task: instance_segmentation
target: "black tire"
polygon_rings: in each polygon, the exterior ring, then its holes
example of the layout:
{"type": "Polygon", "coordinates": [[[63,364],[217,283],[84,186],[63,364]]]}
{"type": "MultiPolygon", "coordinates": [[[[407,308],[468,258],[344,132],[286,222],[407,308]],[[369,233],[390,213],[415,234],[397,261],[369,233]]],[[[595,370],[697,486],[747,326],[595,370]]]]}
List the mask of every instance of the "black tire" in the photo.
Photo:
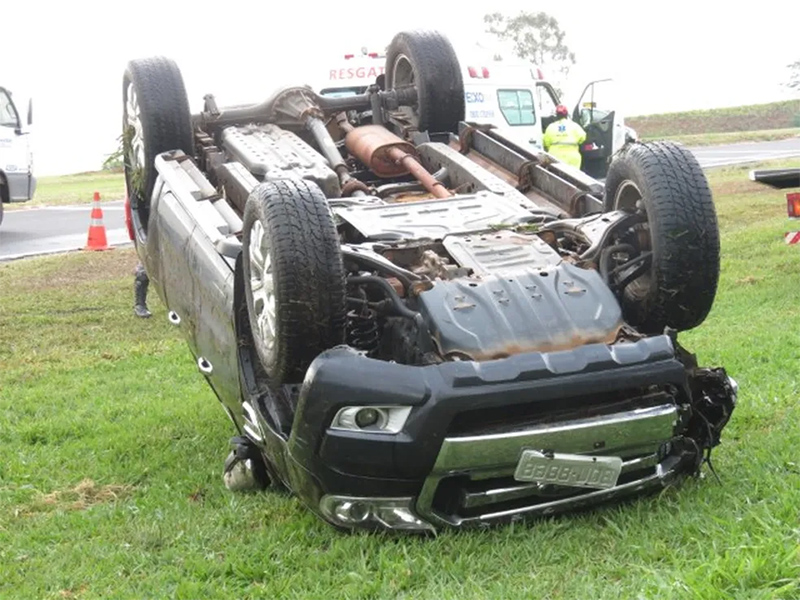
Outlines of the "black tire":
{"type": "Polygon", "coordinates": [[[309,181],[288,179],[262,183],[253,190],[246,203],[243,222],[243,261],[245,293],[254,346],[272,386],[301,382],[309,365],[319,353],[345,342],[345,280],[338,234],[325,197],[317,185],[309,181]],[[258,282],[270,280],[272,285],[274,310],[270,335],[264,336],[259,325],[259,316],[264,313],[267,300],[254,297],[258,282]],[[271,275],[263,267],[267,255],[271,266],[271,275]],[[254,251],[257,246],[262,253],[261,260],[254,251]]]}
{"type": "Polygon", "coordinates": [[[126,183],[130,199],[135,229],[147,232],[151,196],[157,175],[154,165],[155,157],[162,152],[180,149],[188,155],[193,155],[193,141],[190,110],[183,80],[177,63],[163,56],[129,61],[123,79],[123,146],[126,183]],[[131,91],[135,92],[135,98],[138,103],[139,116],[138,121],[141,126],[141,152],[137,153],[133,142],[136,128],[129,123],[131,91]]]}
{"type": "Polygon", "coordinates": [[[720,248],[717,216],[708,182],[696,158],[680,144],[661,142],[629,144],[612,162],[606,179],[605,210],[642,208],[646,212],[647,224],[641,226],[652,253],[652,262],[648,271],[625,288],[621,298],[623,311],[627,321],[645,333],[661,333],[667,326],[679,331],[691,329],[701,324],[709,313],[715,297],[720,270],[720,248]]]}
{"type": "Polygon", "coordinates": [[[2,174],[0,174],[0,224],[2,224],[4,216],[4,204],[10,201],[10,191],[7,182],[2,174]]]}
{"type": "Polygon", "coordinates": [[[418,30],[398,33],[393,39],[388,48],[385,73],[386,77],[386,89],[391,90],[409,83],[408,76],[412,76],[418,92],[417,104],[413,111],[418,131],[441,132],[457,132],[458,121],[463,121],[465,112],[464,97],[464,86],[458,59],[452,45],[443,34],[433,31],[418,30]]]}

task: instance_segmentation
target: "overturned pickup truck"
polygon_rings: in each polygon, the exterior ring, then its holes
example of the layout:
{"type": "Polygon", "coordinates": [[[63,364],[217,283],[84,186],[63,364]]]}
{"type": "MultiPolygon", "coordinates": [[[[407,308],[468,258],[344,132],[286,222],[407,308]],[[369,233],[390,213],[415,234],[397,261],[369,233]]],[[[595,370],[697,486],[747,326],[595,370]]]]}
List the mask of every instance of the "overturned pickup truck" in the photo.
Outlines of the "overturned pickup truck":
{"type": "Polygon", "coordinates": [[[175,63],[162,57],[130,61],[123,80],[126,175],[137,251],[174,324],[182,330],[202,372],[238,431],[223,473],[231,490],[285,485],[318,515],[336,527],[431,531],[443,526],[486,524],[555,513],[662,488],[698,471],[732,414],[738,389],[722,368],[701,368],[677,340],[677,332],[698,326],[711,310],[720,270],[718,227],[708,183],[693,156],[673,143],[632,143],[614,158],[604,185],[544,154],[531,154],[490,130],[465,123],[463,83],[452,46],[439,32],[414,31],[396,34],[387,53],[386,74],[364,93],[345,97],[321,97],[305,86],[285,88],[261,104],[220,108],[209,94],[200,114],[190,114],[183,81],[175,63]]]}

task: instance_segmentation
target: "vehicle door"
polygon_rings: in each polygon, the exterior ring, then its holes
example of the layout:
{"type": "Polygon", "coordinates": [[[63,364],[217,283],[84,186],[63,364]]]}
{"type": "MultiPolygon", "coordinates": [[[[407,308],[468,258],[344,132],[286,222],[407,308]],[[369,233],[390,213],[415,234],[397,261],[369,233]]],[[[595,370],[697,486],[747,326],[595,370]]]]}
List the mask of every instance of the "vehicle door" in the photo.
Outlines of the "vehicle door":
{"type": "Polygon", "coordinates": [[[499,128],[502,124],[502,120],[499,116],[496,95],[494,94],[495,90],[492,86],[481,83],[470,81],[465,81],[464,89],[465,91],[465,121],[470,123],[481,124],[489,124],[494,125],[499,128]]]}
{"type": "Polygon", "coordinates": [[[597,178],[604,178],[608,169],[609,160],[614,153],[621,149],[625,142],[625,130],[623,117],[616,112],[614,99],[615,87],[611,78],[591,82],[585,87],[573,112],[573,120],[582,126],[586,133],[586,139],[581,148],[583,160],[582,169],[591,176],[597,178]]]}
{"type": "Polygon", "coordinates": [[[220,236],[210,239],[208,233],[214,231],[205,224],[206,215],[194,209],[193,203],[205,203],[209,200],[196,201],[184,192],[184,200],[178,198],[179,191],[173,191],[159,180],[153,194],[147,237],[149,265],[148,271],[152,268],[163,293],[162,299],[169,310],[169,320],[181,330],[197,362],[198,369],[204,374],[222,402],[234,414],[240,410],[240,395],[237,358],[238,352],[234,323],[233,294],[233,260],[221,256],[215,246],[220,236]]]}
{"type": "Polygon", "coordinates": [[[556,108],[561,102],[558,94],[551,84],[545,81],[540,81],[536,83],[536,106],[540,121],[540,135],[542,137],[548,126],[557,119],[556,108]]]}
{"type": "MultiPolygon", "coordinates": [[[[4,173],[10,201],[26,201],[32,197],[35,183],[31,169],[31,155],[29,143],[29,132],[23,127],[21,118],[9,91],[0,87],[0,172],[4,173]]],[[[31,116],[29,111],[28,121],[30,125],[31,116]]]]}

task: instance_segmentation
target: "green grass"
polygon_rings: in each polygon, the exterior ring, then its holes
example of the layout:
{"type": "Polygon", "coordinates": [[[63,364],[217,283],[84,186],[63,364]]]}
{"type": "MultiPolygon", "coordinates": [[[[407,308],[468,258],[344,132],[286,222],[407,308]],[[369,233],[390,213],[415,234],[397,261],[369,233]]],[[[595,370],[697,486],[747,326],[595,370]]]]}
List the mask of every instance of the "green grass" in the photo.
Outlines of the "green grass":
{"type": "Polygon", "coordinates": [[[792,599],[800,597],[800,410],[798,404],[800,249],[783,244],[782,234],[788,227],[783,194],[747,181],[747,167],[719,169],[711,173],[722,231],[722,277],[715,307],[704,325],[680,337],[705,365],[724,365],[741,384],[740,402],[713,457],[722,485],[709,476],[655,496],[565,517],[480,531],[446,532],[432,539],[336,532],[284,493],[233,495],[225,490],[219,474],[232,428],[154,293],[150,303],[155,317],[142,321],[132,316],[134,255],[130,250],[36,258],[0,266],[0,598],[370,598],[457,599],[482,598],[615,599],[792,599]]]}
{"type": "Polygon", "coordinates": [[[755,142],[772,141],[796,137],[800,137],[800,128],[788,128],[784,129],[780,129],[757,131],[743,131],[716,133],[704,133],[688,135],[682,135],[659,137],[650,137],[645,139],[667,139],[682,143],[688,146],[702,146],[730,144],[744,142],[755,142]]]}
{"type": "Polygon", "coordinates": [[[125,189],[124,176],[121,172],[99,171],[68,175],[42,177],[38,179],[36,191],[32,200],[25,203],[16,203],[4,205],[6,210],[22,209],[35,206],[50,206],[85,203],[92,203],[94,191],[100,192],[101,200],[119,200],[124,198],[125,189]]]}
{"type": "Polygon", "coordinates": [[[625,123],[635,129],[640,137],[647,139],[661,138],[682,135],[704,135],[710,133],[718,133],[751,131],[756,132],[768,130],[796,128],[800,127],[800,99],[773,103],[671,113],[626,117],[625,123]]]}

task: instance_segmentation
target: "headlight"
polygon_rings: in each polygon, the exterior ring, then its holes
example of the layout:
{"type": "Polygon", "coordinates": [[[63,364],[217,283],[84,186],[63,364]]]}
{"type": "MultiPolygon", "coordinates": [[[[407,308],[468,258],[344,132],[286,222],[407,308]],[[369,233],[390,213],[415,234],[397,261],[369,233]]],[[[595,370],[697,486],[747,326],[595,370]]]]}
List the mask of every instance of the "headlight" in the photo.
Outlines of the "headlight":
{"type": "Polygon", "coordinates": [[[429,523],[419,518],[412,509],[413,498],[378,498],[325,495],[320,502],[320,511],[329,520],[339,526],[350,528],[366,528],[370,529],[383,528],[394,530],[419,531],[435,531],[434,527],[429,523]]]}
{"type": "Polygon", "coordinates": [[[333,429],[379,433],[395,434],[402,430],[411,411],[411,407],[405,406],[353,406],[340,409],[336,414],[330,426],[333,429]]]}

